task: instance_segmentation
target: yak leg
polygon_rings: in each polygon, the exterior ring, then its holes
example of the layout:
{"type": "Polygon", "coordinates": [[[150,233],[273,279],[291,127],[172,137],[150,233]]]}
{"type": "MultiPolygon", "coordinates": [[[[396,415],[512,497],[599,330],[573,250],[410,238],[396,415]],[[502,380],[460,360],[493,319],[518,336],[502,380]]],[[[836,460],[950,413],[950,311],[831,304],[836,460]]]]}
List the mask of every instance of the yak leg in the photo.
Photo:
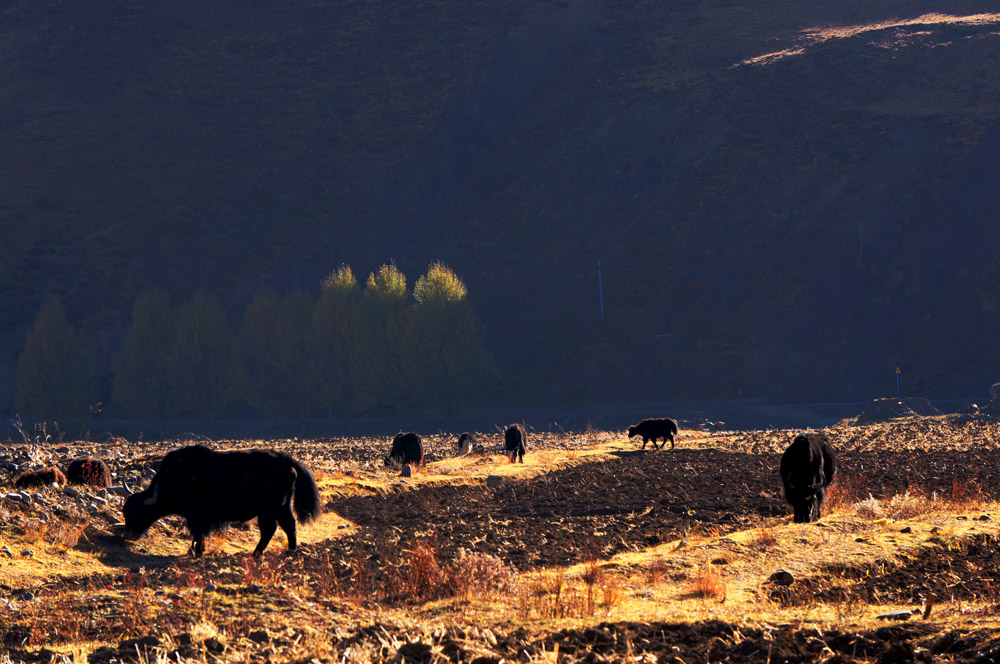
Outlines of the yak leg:
{"type": "Polygon", "coordinates": [[[276,530],[277,526],[276,515],[272,514],[258,514],[258,525],[260,532],[260,540],[253,553],[253,557],[260,557],[272,538],[276,530]]]}
{"type": "Polygon", "coordinates": [[[643,444],[642,449],[645,451],[648,440],[649,439],[645,436],[643,436],[643,444]]]}
{"type": "Polygon", "coordinates": [[[192,543],[189,551],[195,559],[201,557],[204,553],[205,548],[204,539],[209,530],[204,524],[198,523],[192,523],[188,520],[188,525],[189,531],[192,537],[192,543]]]}
{"type": "MultiPolygon", "coordinates": [[[[675,439],[673,434],[669,434],[669,439],[671,443],[671,449],[673,450],[675,446],[675,439]]],[[[666,438],[664,441],[664,447],[666,443],[666,438]]]]}
{"type": "Polygon", "coordinates": [[[291,503],[287,502],[281,509],[278,514],[278,523],[287,536],[288,542],[288,549],[293,550],[297,548],[296,526],[296,522],[292,512],[291,503]]]}

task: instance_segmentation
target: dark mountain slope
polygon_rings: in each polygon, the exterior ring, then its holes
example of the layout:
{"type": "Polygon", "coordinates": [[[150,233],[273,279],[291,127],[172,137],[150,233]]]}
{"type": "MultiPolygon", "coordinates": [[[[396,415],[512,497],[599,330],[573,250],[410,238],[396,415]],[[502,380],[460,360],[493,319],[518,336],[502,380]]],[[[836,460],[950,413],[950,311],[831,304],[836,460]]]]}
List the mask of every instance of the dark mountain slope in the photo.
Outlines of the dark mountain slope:
{"type": "MultiPolygon", "coordinates": [[[[939,8],[935,3],[645,2],[483,3],[445,0],[390,7],[361,2],[296,2],[251,9],[236,3],[114,4],[97,9],[68,2],[14,2],[0,14],[0,299],[3,379],[43,298],[58,293],[103,365],[120,338],[134,295],[151,284],[166,284],[179,298],[203,284],[225,297],[235,317],[259,284],[310,286],[342,260],[364,272],[393,257],[413,280],[432,259],[442,259],[465,277],[508,378],[501,400],[511,403],[760,395],[789,400],[865,398],[892,390],[894,366],[902,365],[908,390],[930,396],[973,395],[996,378],[1000,229],[993,218],[1000,202],[1000,18],[908,21],[939,8]],[[598,319],[597,260],[603,271],[605,320],[598,319]],[[868,29],[801,32],[817,26],[862,26],[868,29]],[[801,53],[741,62],[790,49],[801,53]]],[[[946,7],[952,17],[989,11],[989,2],[960,2],[946,7]]]]}

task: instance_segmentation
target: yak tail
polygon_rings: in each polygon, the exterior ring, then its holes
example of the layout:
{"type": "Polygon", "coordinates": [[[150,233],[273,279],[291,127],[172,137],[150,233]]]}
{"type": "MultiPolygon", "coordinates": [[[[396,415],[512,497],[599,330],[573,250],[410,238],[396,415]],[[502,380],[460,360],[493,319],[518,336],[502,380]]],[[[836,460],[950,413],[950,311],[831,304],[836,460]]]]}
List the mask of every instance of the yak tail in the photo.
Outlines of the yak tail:
{"type": "Polygon", "coordinates": [[[294,493],[294,510],[299,522],[305,524],[319,517],[322,512],[321,500],[317,486],[311,472],[297,461],[291,460],[297,475],[294,493]]]}

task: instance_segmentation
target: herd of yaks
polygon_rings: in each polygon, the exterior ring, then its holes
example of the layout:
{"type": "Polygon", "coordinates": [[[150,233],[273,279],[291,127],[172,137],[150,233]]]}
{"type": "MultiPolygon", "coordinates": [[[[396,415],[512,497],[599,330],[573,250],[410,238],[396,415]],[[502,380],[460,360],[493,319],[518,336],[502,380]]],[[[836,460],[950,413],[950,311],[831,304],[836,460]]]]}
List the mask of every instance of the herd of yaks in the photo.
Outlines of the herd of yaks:
{"type": "MultiPolygon", "coordinates": [[[[122,508],[124,520],[123,534],[131,540],[140,537],[158,518],[178,514],[186,520],[192,539],[191,552],[195,558],[203,555],[205,535],[229,523],[257,519],[260,539],[253,555],[261,555],[279,525],[286,534],[290,551],[297,547],[296,520],[305,524],[321,515],[321,498],[310,470],[288,455],[274,450],[216,451],[202,445],[191,445],[167,452],[147,489],[129,493],[122,508]]],[[[794,522],[811,522],[819,520],[825,491],[835,478],[836,462],[828,437],[822,433],[800,433],[782,455],[779,468],[786,498],[794,510],[794,522]]],[[[53,467],[24,472],[15,481],[16,488],[72,483],[111,487],[111,475],[103,461],[90,456],[72,461],[65,472],[53,467]]],[[[676,421],[669,418],[648,419],[628,428],[628,437],[643,436],[643,450],[649,441],[658,450],[657,438],[674,446],[678,429],[676,421]]],[[[419,435],[411,432],[397,434],[385,462],[422,465],[425,452],[419,435]]],[[[513,424],[504,431],[504,448],[509,460],[522,462],[527,449],[527,434],[522,424],[513,424]]],[[[463,433],[456,442],[460,455],[471,452],[475,443],[473,434],[463,433]]]]}

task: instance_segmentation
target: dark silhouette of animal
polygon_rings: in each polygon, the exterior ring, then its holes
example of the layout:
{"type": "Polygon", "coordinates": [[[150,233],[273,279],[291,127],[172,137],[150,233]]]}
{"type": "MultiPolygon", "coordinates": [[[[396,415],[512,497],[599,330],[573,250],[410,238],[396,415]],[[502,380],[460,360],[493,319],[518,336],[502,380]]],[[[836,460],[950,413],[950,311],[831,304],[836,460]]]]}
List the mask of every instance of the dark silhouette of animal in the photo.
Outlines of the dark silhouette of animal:
{"type": "Polygon", "coordinates": [[[47,486],[54,483],[63,486],[67,483],[67,479],[63,472],[57,468],[53,467],[48,467],[24,472],[17,477],[14,484],[15,488],[25,488],[39,486],[47,486]]]}
{"type": "Polygon", "coordinates": [[[406,433],[400,432],[394,437],[390,453],[385,459],[385,465],[390,465],[394,461],[404,464],[408,464],[423,465],[424,450],[421,439],[418,434],[411,432],[406,433]]]}
{"type": "Polygon", "coordinates": [[[523,458],[526,452],[526,446],[527,436],[525,428],[519,422],[511,425],[505,430],[504,439],[506,453],[511,463],[517,458],[518,462],[523,463],[523,458]]]}
{"type": "Polygon", "coordinates": [[[191,536],[194,558],[204,554],[204,537],[229,522],[246,522],[256,517],[261,538],[252,555],[260,557],[279,524],[287,535],[289,551],[297,548],[296,521],[307,523],[321,515],[320,497],[314,478],[308,469],[287,454],[271,450],[215,451],[200,444],[172,450],[163,459],[156,474],[147,489],[129,496],[123,507],[126,534],[133,538],[140,536],[159,518],[176,513],[186,519],[191,536]]]}
{"type": "Polygon", "coordinates": [[[780,463],[780,472],[787,501],[792,505],[794,512],[794,522],[799,523],[819,521],[826,488],[834,481],[836,472],[836,460],[828,438],[824,433],[802,433],[797,436],[783,454],[780,463]]]}
{"type": "Polygon", "coordinates": [[[111,474],[103,460],[92,457],[83,457],[71,461],[66,470],[67,481],[71,484],[79,484],[102,488],[110,487],[112,483],[111,474]]]}
{"type": "Polygon", "coordinates": [[[471,452],[475,444],[475,440],[471,433],[466,432],[461,434],[457,442],[457,446],[459,454],[464,456],[471,452]]]}
{"type": "Polygon", "coordinates": [[[676,436],[678,431],[678,427],[676,421],[670,418],[650,418],[644,420],[639,423],[628,428],[628,437],[630,439],[637,435],[641,435],[643,439],[643,445],[642,449],[645,449],[647,442],[651,442],[657,450],[661,447],[656,442],[658,438],[663,439],[662,447],[665,447],[667,441],[671,442],[671,449],[674,449],[676,436]]]}

